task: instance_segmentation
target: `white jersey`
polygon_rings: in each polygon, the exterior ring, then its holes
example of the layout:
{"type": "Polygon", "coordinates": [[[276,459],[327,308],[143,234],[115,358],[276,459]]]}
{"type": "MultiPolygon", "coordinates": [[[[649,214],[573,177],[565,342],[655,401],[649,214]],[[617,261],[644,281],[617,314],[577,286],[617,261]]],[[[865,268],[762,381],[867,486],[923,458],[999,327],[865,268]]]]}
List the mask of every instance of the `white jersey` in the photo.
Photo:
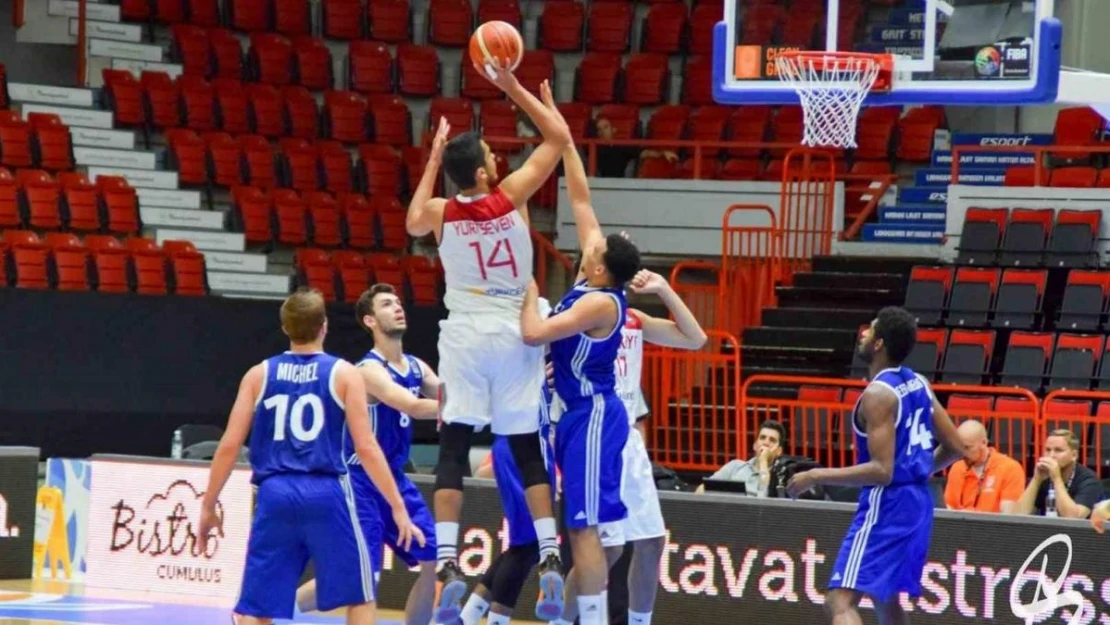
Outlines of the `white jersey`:
{"type": "Polygon", "coordinates": [[[533,254],[530,229],[509,198],[498,188],[488,194],[469,197],[459,195],[448,200],[445,207],[439,254],[444,268],[446,285],[445,304],[450,313],[491,313],[518,318],[526,289],[532,278],[533,254]]]}
{"type": "Polygon", "coordinates": [[[642,322],[636,314],[630,312],[626,317],[625,325],[621,329],[622,339],[615,366],[617,392],[626,408],[630,423],[634,424],[638,418],[648,413],[648,409],[642,395],[641,382],[643,359],[643,335],[642,322]]]}

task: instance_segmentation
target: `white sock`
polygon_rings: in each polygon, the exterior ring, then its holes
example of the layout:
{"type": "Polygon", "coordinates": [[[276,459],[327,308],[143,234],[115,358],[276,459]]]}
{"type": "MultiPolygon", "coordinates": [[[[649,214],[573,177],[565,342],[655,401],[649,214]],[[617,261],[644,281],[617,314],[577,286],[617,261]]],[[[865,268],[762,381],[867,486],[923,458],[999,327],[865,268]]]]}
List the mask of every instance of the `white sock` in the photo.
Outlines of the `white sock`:
{"type": "Polygon", "coordinates": [[[569,621],[560,618],[550,621],[549,625],[573,625],[573,623],[569,621]]]}
{"type": "Polygon", "coordinates": [[[556,538],[557,534],[557,529],[554,517],[546,517],[534,521],[534,526],[537,536],[539,544],[539,555],[541,563],[550,554],[559,555],[559,550],[556,538]]]}
{"type": "Polygon", "coordinates": [[[506,615],[495,614],[491,613],[488,618],[487,625],[509,625],[510,621],[510,616],[506,615]]]}
{"type": "Polygon", "coordinates": [[[477,594],[471,594],[463,608],[460,617],[463,625],[477,625],[489,608],[489,603],[477,594]]]}
{"type": "Polygon", "coordinates": [[[652,612],[640,613],[629,610],[628,615],[628,625],[650,625],[652,617],[652,612]]]}
{"type": "Polygon", "coordinates": [[[457,544],[458,540],[459,524],[455,522],[436,522],[435,529],[437,545],[437,558],[439,565],[448,560],[455,560],[457,557],[457,544]]]}
{"type": "Polygon", "coordinates": [[[581,625],[603,625],[607,621],[603,612],[603,603],[602,594],[587,596],[581,595],[577,598],[577,602],[579,609],[579,621],[581,625]]]}

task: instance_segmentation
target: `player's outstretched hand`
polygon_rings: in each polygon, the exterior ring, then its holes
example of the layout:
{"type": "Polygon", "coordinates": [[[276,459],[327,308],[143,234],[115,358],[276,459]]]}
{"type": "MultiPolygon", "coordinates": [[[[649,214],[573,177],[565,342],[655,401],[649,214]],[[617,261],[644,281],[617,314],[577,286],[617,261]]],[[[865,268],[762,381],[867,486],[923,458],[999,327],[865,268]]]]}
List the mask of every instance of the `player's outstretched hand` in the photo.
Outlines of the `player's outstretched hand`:
{"type": "Polygon", "coordinates": [[[201,516],[198,531],[198,543],[201,553],[206,552],[207,542],[214,531],[218,537],[223,537],[222,518],[214,508],[204,507],[201,512],[201,516]]]}
{"type": "Polygon", "coordinates": [[[437,131],[433,139],[431,149],[431,158],[437,159],[441,158],[447,142],[450,131],[450,126],[446,117],[441,117],[438,126],[437,131]]]}
{"type": "Polygon", "coordinates": [[[639,271],[633,278],[629,285],[632,292],[638,294],[657,294],[669,288],[669,283],[659,274],[645,269],[639,271]]]}
{"type": "Polygon", "coordinates": [[[398,543],[406,551],[410,549],[414,540],[420,548],[426,545],[426,540],[422,531],[418,527],[414,525],[404,507],[400,507],[393,510],[393,515],[394,521],[398,529],[398,543]]]}
{"type": "Polygon", "coordinates": [[[502,65],[499,59],[494,58],[486,61],[485,67],[475,61],[474,66],[476,71],[497,86],[503,91],[507,92],[519,84],[515,76],[509,68],[502,65]]]}
{"type": "Polygon", "coordinates": [[[791,477],[787,485],[786,489],[788,496],[794,499],[818,485],[817,475],[813,470],[794,473],[791,477]]]}
{"type": "Polygon", "coordinates": [[[1110,519],[1110,501],[1104,501],[1093,508],[1090,518],[1090,522],[1093,529],[1100,534],[1106,533],[1106,524],[1110,519]]]}

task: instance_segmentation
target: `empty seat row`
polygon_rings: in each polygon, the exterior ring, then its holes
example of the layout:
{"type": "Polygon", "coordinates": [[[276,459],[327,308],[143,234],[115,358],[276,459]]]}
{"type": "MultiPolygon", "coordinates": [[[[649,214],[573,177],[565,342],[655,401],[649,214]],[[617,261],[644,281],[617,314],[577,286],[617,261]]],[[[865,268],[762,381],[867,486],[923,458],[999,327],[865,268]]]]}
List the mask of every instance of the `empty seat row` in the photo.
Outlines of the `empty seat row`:
{"type": "Polygon", "coordinates": [[[943,324],[952,327],[981,327],[989,325],[998,328],[1031,329],[1040,322],[1041,306],[1047,280],[1047,271],[967,267],[918,267],[912,269],[904,307],[915,315],[919,324],[927,326],[943,324]]]}
{"type": "Polygon", "coordinates": [[[9,167],[34,167],[55,171],[65,171],[73,169],[74,163],[71,135],[68,127],[63,124],[59,116],[45,113],[29,113],[25,122],[15,111],[0,110],[0,164],[9,167]]]}
{"type": "MultiPolygon", "coordinates": [[[[1110,171],[1088,166],[1069,166],[1050,168],[1042,168],[1039,182],[1037,179],[1036,166],[1016,166],[1006,169],[1004,181],[1004,186],[1036,186],[1038,182],[1042,186],[1065,188],[1110,188],[1110,171]]],[[[1063,157],[1074,155],[1069,153],[1061,153],[1063,157]]]]}
{"type": "Polygon", "coordinates": [[[353,303],[373,283],[378,282],[392,284],[402,296],[407,297],[417,305],[432,306],[439,304],[443,282],[443,270],[438,258],[433,259],[417,255],[399,256],[387,253],[369,253],[364,255],[354,251],[342,250],[329,253],[321,249],[303,248],[294,252],[298,279],[300,283],[319,290],[329,302],[337,300],[353,303]]]}
{"type": "Polygon", "coordinates": [[[299,194],[289,189],[266,190],[255,187],[239,186],[232,188],[232,217],[234,229],[244,233],[247,244],[270,246],[275,242],[292,246],[314,245],[320,247],[346,247],[365,250],[370,249],[403,250],[408,248],[408,239],[405,227],[405,209],[396,197],[386,196],[365,197],[357,194],[341,194],[335,197],[325,192],[307,192],[299,194]]]}
{"type": "Polygon", "coordinates": [[[43,230],[63,229],[84,232],[107,232],[124,235],[137,234],[141,226],[136,192],[123,177],[98,176],[95,185],[84,174],[73,172],[60,172],[56,179],[43,170],[18,170],[14,176],[6,168],[0,168],[0,228],[33,228],[43,230]]]}
{"type": "Polygon", "coordinates": [[[1039,267],[1097,267],[1099,263],[1095,242],[1101,227],[1101,211],[1097,210],[1000,208],[996,209],[971,208],[967,211],[959,242],[957,263],[968,265],[990,265],[1039,267]]]}
{"type": "Polygon", "coordinates": [[[48,233],[43,241],[33,231],[5,230],[0,241],[0,249],[6,269],[2,276],[5,282],[19,288],[40,289],[54,288],[70,291],[86,291],[92,289],[103,292],[164,295],[172,292],[181,295],[206,295],[208,290],[204,258],[190,241],[165,241],[161,248],[153,240],[129,236],[124,243],[109,235],[88,235],[83,242],[73,233],[48,233]]]}

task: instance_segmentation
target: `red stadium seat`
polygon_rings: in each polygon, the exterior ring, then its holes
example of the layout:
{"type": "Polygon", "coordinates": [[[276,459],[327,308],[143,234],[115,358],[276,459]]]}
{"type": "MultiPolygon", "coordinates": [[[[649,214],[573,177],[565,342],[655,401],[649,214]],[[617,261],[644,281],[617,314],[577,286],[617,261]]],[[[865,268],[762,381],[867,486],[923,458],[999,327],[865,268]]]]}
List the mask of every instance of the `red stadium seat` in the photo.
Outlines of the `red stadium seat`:
{"type": "Polygon", "coordinates": [[[600,107],[596,117],[596,121],[606,120],[612,127],[614,137],[620,139],[629,139],[642,136],[640,120],[640,111],[638,106],[629,104],[611,104],[600,107]]]}
{"type": "Polygon", "coordinates": [[[540,86],[544,80],[554,81],[555,73],[554,54],[549,50],[525,50],[521,63],[514,73],[521,85],[538,97],[540,86]]]}
{"type": "Polygon", "coordinates": [[[277,237],[278,242],[287,245],[304,245],[307,241],[307,210],[305,204],[297,193],[288,189],[278,189],[272,192],[273,204],[278,226],[277,237]]]}
{"type": "Polygon", "coordinates": [[[130,262],[129,255],[117,238],[106,235],[88,235],[85,239],[85,244],[91,253],[96,271],[96,291],[103,292],[125,293],[131,291],[128,276],[130,262]]]}
{"type": "Polygon", "coordinates": [[[50,288],[48,273],[48,249],[33,232],[25,231],[9,231],[4,232],[4,240],[10,247],[15,269],[15,284],[16,288],[37,289],[46,289],[50,288]]]}
{"type": "Polygon", "coordinates": [[[1070,167],[1059,167],[1051,170],[1049,186],[1055,187],[1076,188],[1091,188],[1095,186],[1098,174],[1098,170],[1092,167],[1082,166],[1074,166],[1070,167]]]}
{"type": "Polygon", "coordinates": [[[366,291],[371,285],[370,269],[364,256],[355,251],[341,250],[334,253],[332,257],[333,264],[337,267],[344,294],[344,301],[352,304],[358,301],[362,293],[366,291]]]}
{"type": "Polygon", "coordinates": [[[397,50],[398,84],[400,93],[408,96],[427,97],[436,96],[439,92],[440,82],[438,57],[434,47],[405,44],[400,44],[397,50]]]}
{"type": "Polygon", "coordinates": [[[207,148],[211,171],[212,183],[222,187],[233,187],[244,183],[242,165],[243,154],[238,142],[227,133],[217,132],[203,134],[207,148]]]}
{"type": "MultiPolygon", "coordinates": [[[[767,134],[770,123],[772,112],[771,108],[766,106],[743,106],[735,109],[730,119],[726,135],[731,142],[756,143],[763,142],[767,134]]],[[[749,148],[729,148],[729,154],[733,156],[759,156],[762,148],[753,147],[749,148]]]]}
{"type": "MultiPolygon", "coordinates": [[[[423,175],[427,161],[427,149],[423,147],[408,145],[401,148],[402,157],[407,175],[408,185],[408,189],[412,190],[416,189],[423,175]]],[[[432,195],[442,196],[444,192],[443,177],[440,176],[436,178],[435,190],[432,195]]]]}
{"type": "Polygon", "coordinates": [[[298,85],[291,85],[282,88],[285,114],[289,124],[289,135],[298,138],[310,140],[316,139],[319,135],[319,112],[316,99],[305,87],[298,85]]]}
{"type": "Polygon", "coordinates": [[[44,113],[28,113],[27,119],[33,132],[32,149],[37,167],[53,171],[73,169],[74,161],[72,143],[69,127],[65,126],[57,115],[44,113]]]}
{"type": "MultiPolygon", "coordinates": [[[[479,118],[479,129],[483,137],[518,137],[517,128],[518,110],[515,104],[507,100],[495,100],[482,103],[479,118]]],[[[491,149],[501,152],[512,153],[520,152],[523,148],[523,144],[492,141],[487,139],[491,149]]]]}
{"type": "Polygon", "coordinates": [[[345,91],[332,91],[325,94],[324,115],[324,133],[326,137],[345,143],[358,143],[369,140],[371,136],[371,128],[372,122],[366,98],[353,92],[345,91]]]}
{"type": "Polygon", "coordinates": [[[265,189],[275,188],[276,184],[275,163],[275,153],[268,141],[263,137],[255,135],[245,135],[239,137],[239,143],[243,153],[244,172],[246,184],[265,189]]]}
{"type": "Polygon", "coordinates": [[[652,105],[661,103],[665,101],[669,79],[668,61],[666,55],[644,53],[633,55],[627,62],[625,68],[625,86],[624,101],[635,104],[644,105],[652,105]]]}
{"type": "Polygon", "coordinates": [[[688,14],[686,5],[680,2],[670,2],[651,6],[643,22],[640,50],[644,52],[650,52],[668,54],[674,54],[682,51],[685,41],[688,14]]]}
{"type": "MultiPolygon", "coordinates": [[[[690,139],[698,141],[720,141],[724,140],[726,129],[732,112],[731,108],[716,106],[702,106],[693,111],[689,118],[687,130],[690,139]]],[[[707,147],[702,149],[702,155],[715,157],[723,149],[715,147],[707,147]]]]}
{"type": "Polygon", "coordinates": [[[232,210],[234,211],[245,237],[245,241],[250,244],[270,244],[273,239],[272,219],[273,215],[272,199],[269,194],[255,187],[244,187],[232,187],[232,210]]]}
{"type": "Polygon", "coordinates": [[[350,154],[344,146],[338,142],[330,141],[317,141],[316,146],[319,151],[321,169],[323,173],[321,184],[327,191],[336,194],[350,192],[353,188],[352,175],[353,167],[350,154]]]}
{"type": "Polygon", "coordinates": [[[167,277],[167,259],[161,249],[151,239],[128,238],[125,245],[130,253],[136,276],[136,293],[150,295],[164,295],[168,294],[167,277]]]}
{"type": "Polygon", "coordinates": [[[637,178],[670,179],[675,177],[677,172],[675,164],[667,159],[658,157],[642,158],[638,166],[637,178]]]}
{"type": "Polygon", "coordinates": [[[665,105],[656,109],[648,120],[646,137],[650,139],[671,140],[681,139],[685,133],[687,124],[691,113],[690,107],[681,105],[665,105]]]}
{"type": "Polygon", "coordinates": [[[162,24],[174,24],[186,21],[188,12],[185,4],[187,0],[155,0],[154,5],[154,12],[156,20],[162,24]]]}
{"type": "Polygon", "coordinates": [[[263,32],[269,30],[270,14],[270,2],[266,0],[227,0],[229,22],[232,29],[249,32],[263,32]]]}
{"type": "MultiPolygon", "coordinates": [[[[804,135],[804,117],[800,106],[782,106],[770,121],[770,142],[799,145],[804,135]]],[[[790,150],[786,148],[770,148],[769,153],[773,156],[783,156],[790,150]]]]}
{"type": "Polygon", "coordinates": [[[403,182],[403,164],[400,156],[395,149],[388,146],[373,144],[361,144],[359,148],[359,157],[358,170],[362,189],[372,200],[377,196],[394,197],[401,194],[403,182]]]}
{"type": "Polygon", "coordinates": [[[219,26],[221,22],[220,13],[220,9],[218,0],[188,0],[188,18],[190,22],[198,26],[209,27],[219,26]]]}
{"type": "Polygon", "coordinates": [[[244,73],[243,52],[240,42],[231,32],[221,28],[213,28],[208,30],[208,35],[212,53],[215,63],[214,76],[239,80],[243,78],[244,73]]]}
{"type": "Polygon", "coordinates": [[[1089,107],[1071,107],[1058,110],[1054,130],[1054,143],[1062,145],[1087,145],[1095,143],[1100,139],[1099,135],[1105,124],[1103,118],[1093,109],[1089,107]]]}
{"type": "Polygon", "coordinates": [[[193,75],[182,75],[176,81],[181,97],[181,102],[184,114],[184,125],[193,130],[200,132],[214,130],[217,126],[216,105],[215,92],[207,80],[202,77],[193,75]]]}
{"type": "Polygon", "coordinates": [[[307,35],[311,33],[312,21],[309,0],[273,0],[273,16],[274,30],[288,36],[307,35]]]}
{"type": "Polygon", "coordinates": [[[413,303],[419,306],[433,306],[438,304],[440,275],[435,263],[430,258],[423,256],[406,256],[402,263],[413,294],[413,303]]]}
{"type": "Polygon", "coordinates": [[[591,3],[587,25],[586,47],[588,51],[601,52],[623,53],[629,50],[630,42],[630,37],[633,14],[632,4],[623,2],[591,3]]]}
{"type": "Polygon", "coordinates": [[[357,194],[344,194],[338,198],[347,245],[356,249],[370,249],[377,246],[377,231],[375,213],[364,196],[357,194]]]}
{"type": "Polygon", "coordinates": [[[171,29],[171,56],[183,65],[183,75],[206,78],[213,73],[213,58],[207,32],[201,27],[191,24],[175,24],[171,29]]]}
{"type": "Polygon", "coordinates": [[[712,60],[705,56],[695,56],[688,59],[684,68],[681,98],[682,103],[696,106],[716,104],[712,94],[712,60]]]}
{"type": "Polygon", "coordinates": [[[333,66],[331,53],[322,39],[315,38],[308,36],[298,36],[293,39],[294,81],[299,84],[311,90],[324,90],[334,88],[333,66]]]}
{"type": "Polygon", "coordinates": [[[114,176],[98,176],[96,182],[101,198],[106,210],[108,231],[117,234],[133,234],[138,232],[140,228],[138,201],[137,192],[130,186],[125,178],[114,176]]]}
{"type": "Polygon", "coordinates": [[[382,247],[387,250],[394,250],[398,251],[406,249],[408,245],[408,239],[405,224],[406,211],[397,198],[383,195],[371,196],[370,202],[379,219],[381,225],[382,247]]]}
{"type": "Polygon", "coordinates": [[[573,138],[577,141],[585,138],[589,132],[592,125],[592,106],[585,103],[575,103],[558,103],[557,108],[563,116],[567,123],[573,138]]]}
{"type": "Polygon", "coordinates": [[[394,72],[394,61],[387,47],[381,43],[370,41],[352,41],[349,46],[348,64],[347,68],[349,89],[362,93],[389,93],[393,91],[395,81],[394,72]]]}
{"type": "Polygon", "coordinates": [[[762,174],[762,161],[756,158],[731,158],[725,162],[718,174],[718,178],[725,180],[756,180],[760,178],[762,174]]]}
{"type": "Polygon", "coordinates": [[[178,295],[201,296],[206,295],[208,291],[205,259],[203,254],[199,253],[192,242],[184,240],[165,240],[162,245],[164,253],[169,257],[173,279],[173,292],[178,295]]]}
{"type": "Polygon", "coordinates": [[[374,137],[377,143],[391,145],[395,147],[409,146],[413,143],[412,118],[409,109],[404,100],[395,96],[388,95],[373,98],[370,105],[375,132],[374,137]]]}
{"type": "MultiPolygon", "coordinates": [[[[460,74],[460,96],[466,98],[474,100],[495,100],[504,98],[504,93],[495,85],[480,74],[468,57],[464,56],[461,61],[460,74]]],[[[519,67],[514,73],[519,81],[519,67]]]]}
{"type": "Polygon", "coordinates": [[[603,104],[617,101],[617,89],[621,75],[620,56],[615,54],[590,52],[584,55],[576,71],[576,100],[592,104],[603,104]]]}
{"type": "Polygon", "coordinates": [[[330,194],[321,192],[302,193],[302,198],[307,205],[311,224],[310,237],[313,244],[322,247],[339,247],[342,243],[339,206],[336,201],[330,194]]]}
{"type": "Polygon", "coordinates": [[[120,8],[120,17],[125,21],[146,21],[152,18],[152,2],[149,0],[121,0],[118,4],[120,8]]]}
{"type": "Polygon", "coordinates": [[[516,0],[480,0],[478,4],[477,24],[482,24],[491,21],[503,21],[516,27],[518,31],[522,31],[522,14],[520,6],[516,0]]]}
{"type": "Polygon", "coordinates": [[[88,251],[75,235],[70,233],[47,233],[45,241],[46,246],[50,248],[55,272],[57,279],[57,289],[64,291],[86,291],[90,289],[89,278],[90,268],[88,251]]]}
{"type": "Polygon", "coordinates": [[[299,248],[294,250],[293,261],[294,259],[294,267],[302,270],[305,266],[313,264],[327,264],[331,262],[328,251],[316,248],[299,248]]]}
{"type": "Polygon", "coordinates": [[[468,43],[473,27],[474,15],[470,0],[431,0],[427,14],[428,24],[428,41],[436,46],[455,47],[465,47],[468,43]]]}
{"type": "Polygon", "coordinates": [[[700,160],[693,157],[688,158],[680,163],[675,173],[675,177],[681,179],[714,179],[718,178],[721,167],[721,163],[716,157],[703,154],[700,160]],[[699,167],[695,173],[695,165],[699,167]]]}
{"type": "Polygon", "coordinates": [[[100,213],[100,195],[96,186],[90,182],[84,174],[73,172],[60,172],[57,177],[62,189],[61,201],[61,210],[63,221],[68,230],[95,232],[99,231],[104,227],[100,213]]]}
{"type": "Polygon", "coordinates": [[[236,135],[250,132],[250,119],[247,95],[238,79],[217,78],[212,81],[212,86],[215,96],[217,126],[227,133],[236,135]]]}
{"type": "Polygon", "coordinates": [[[388,43],[407,43],[413,40],[411,11],[408,0],[368,0],[367,6],[369,29],[369,35],[371,39],[388,43]]]}
{"type": "Polygon", "coordinates": [[[583,29],[585,22],[585,10],[582,4],[576,1],[567,2],[551,2],[545,3],[539,26],[539,47],[554,52],[576,52],[581,50],[583,46],[583,29]]]}
{"type": "Polygon", "coordinates": [[[434,129],[438,125],[440,117],[446,117],[451,127],[449,136],[452,138],[472,129],[474,125],[473,104],[468,100],[453,98],[435,98],[431,101],[428,118],[430,129],[434,129]]]}
{"type": "Polygon", "coordinates": [[[177,86],[168,74],[161,72],[143,71],[140,80],[143,89],[148,121],[156,128],[166,129],[179,127],[182,123],[182,115],[180,105],[180,94],[177,86]]]}
{"type": "MultiPolygon", "coordinates": [[[[1036,167],[1032,166],[1012,166],[1006,169],[1004,180],[1004,186],[1035,186],[1036,167]]],[[[1044,170],[1040,181],[1042,185],[1048,184],[1048,173],[1044,170]]]]}
{"type": "Polygon", "coordinates": [[[318,152],[314,146],[303,139],[289,138],[282,138],[280,142],[279,169],[281,173],[281,187],[294,189],[298,191],[314,191],[319,188],[318,171],[318,152]]]}
{"type": "Polygon", "coordinates": [[[303,266],[302,271],[304,276],[304,280],[308,287],[320,292],[326,302],[333,302],[337,300],[336,285],[336,272],[333,266],[329,263],[310,263],[303,266]]]}
{"type": "Polygon", "coordinates": [[[130,126],[139,126],[144,125],[147,119],[142,86],[130,71],[105,69],[101,73],[104,85],[103,93],[106,100],[106,108],[112,110],[114,120],[117,125],[130,126]]]}
{"type": "MultiPolygon", "coordinates": [[[[0,167],[0,228],[19,228],[23,226],[20,210],[19,188],[17,182],[8,169],[0,167]]],[[[0,274],[4,273],[0,269],[0,274]]]]}
{"type": "Polygon", "coordinates": [[[881,160],[890,158],[891,146],[897,123],[897,110],[892,107],[866,107],[861,113],[857,128],[857,147],[854,155],[856,159],[868,159],[881,160]]]}
{"type": "Polygon", "coordinates": [[[249,102],[248,113],[252,132],[270,138],[276,138],[286,134],[285,122],[284,103],[280,92],[273,85],[258,83],[250,83],[245,86],[245,94],[249,102]]]}
{"type": "Polygon", "coordinates": [[[322,17],[322,31],[325,37],[332,39],[349,40],[357,40],[363,37],[364,27],[363,10],[361,0],[325,0],[323,4],[322,17]]]}
{"type": "Polygon", "coordinates": [[[294,51],[291,42],[283,36],[275,34],[258,32],[250,34],[250,48],[248,52],[248,63],[251,75],[255,81],[279,86],[293,84],[294,51]]]}
{"type": "Polygon", "coordinates": [[[60,186],[47,172],[40,170],[22,169],[17,172],[17,180],[22,192],[23,202],[27,209],[27,223],[29,227],[44,230],[58,229],[62,226],[60,211],[60,186]]]}
{"type": "Polygon", "coordinates": [[[168,153],[170,167],[177,170],[180,183],[184,185],[205,185],[208,181],[208,173],[207,150],[205,143],[194,131],[187,129],[174,129],[167,132],[166,136],[169,148],[168,153]]]}
{"type": "Polygon", "coordinates": [[[375,278],[377,282],[390,284],[397,288],[399,293],[403,293],[405,286],[405,273],[398,257],[392,253],[386,252],[372,252],[366,256],[368,262],[372,268],[375,274],[375,278]]]}
{"type": "Polygon", "coordinates": [[[723,19],[723,7],[719,5],[697,4],[691,13],[689,23],[689,43],[688,50],[689,54],[710,57],[713,53],[713,30],[717,23],[723,19]]]}

